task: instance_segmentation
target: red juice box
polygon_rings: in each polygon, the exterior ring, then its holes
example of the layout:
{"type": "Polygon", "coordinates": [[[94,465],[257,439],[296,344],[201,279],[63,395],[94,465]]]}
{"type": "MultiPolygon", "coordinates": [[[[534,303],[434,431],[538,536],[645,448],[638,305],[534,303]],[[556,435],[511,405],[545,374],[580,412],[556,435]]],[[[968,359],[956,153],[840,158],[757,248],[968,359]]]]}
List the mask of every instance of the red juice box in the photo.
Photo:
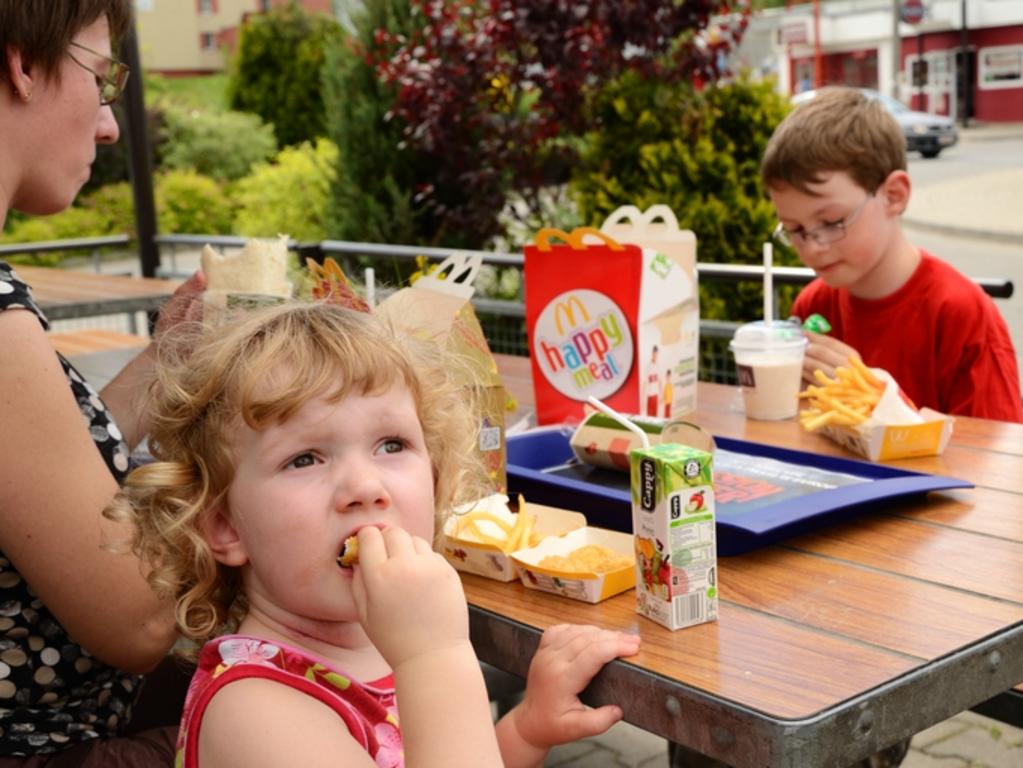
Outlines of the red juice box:
{"type": "Polygon", "coordinates": [[[632,450],[630,457],[633,532],[636,550],[637,584],[637,612],[673,630],[716,619],[718,609],[714,487],[712,453],[685,446],[670,443],[632,450]]]}

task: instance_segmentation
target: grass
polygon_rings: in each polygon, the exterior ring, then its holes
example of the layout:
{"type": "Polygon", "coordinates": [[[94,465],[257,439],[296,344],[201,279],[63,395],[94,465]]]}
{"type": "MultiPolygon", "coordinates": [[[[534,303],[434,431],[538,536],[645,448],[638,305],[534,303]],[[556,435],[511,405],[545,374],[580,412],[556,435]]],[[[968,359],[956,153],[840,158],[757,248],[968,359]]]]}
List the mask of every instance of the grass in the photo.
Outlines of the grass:
{"type": "Polygon", "coordinates": [[[151,102],[155,99],[165,96],[180,104],[184,104],[194,108],[220,111],[228,109],[226,99],[228,76],[224,73],[208,75],[170,78],[155,74],[147,74],[145,86],[147,101],[151,102]]]}

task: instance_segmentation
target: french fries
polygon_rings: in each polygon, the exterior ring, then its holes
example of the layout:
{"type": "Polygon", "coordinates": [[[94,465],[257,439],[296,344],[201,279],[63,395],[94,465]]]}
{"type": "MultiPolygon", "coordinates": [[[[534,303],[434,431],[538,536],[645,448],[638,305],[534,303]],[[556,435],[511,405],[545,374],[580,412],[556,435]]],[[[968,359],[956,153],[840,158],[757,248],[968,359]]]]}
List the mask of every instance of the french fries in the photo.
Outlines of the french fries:
{"type": "Polygon", "coordinates": [[[820,386],[810,385],[798,396],[809,401],[809,405],[799,415],[803,427],[809,431],[814,431],[826,425],[853,426],[863,423],[869,418],[886,387],[858,357],[852,356],[848,358],[849,365],[836,368],[836,376],[833,380],[818,369],[813,374],[820,386]]]}
{"type": "Polygon", "coordinates": [[[528,512],[524,498],[520,494],[518,509],[514,524],[509,524],[507,520],[491,512],[483,510],[473,510],[463,515],[456,516],[455,537],[476,541],[494,546],[506,553],[536,545],[538,539],[533,532],[536,516],[528,512]]]}

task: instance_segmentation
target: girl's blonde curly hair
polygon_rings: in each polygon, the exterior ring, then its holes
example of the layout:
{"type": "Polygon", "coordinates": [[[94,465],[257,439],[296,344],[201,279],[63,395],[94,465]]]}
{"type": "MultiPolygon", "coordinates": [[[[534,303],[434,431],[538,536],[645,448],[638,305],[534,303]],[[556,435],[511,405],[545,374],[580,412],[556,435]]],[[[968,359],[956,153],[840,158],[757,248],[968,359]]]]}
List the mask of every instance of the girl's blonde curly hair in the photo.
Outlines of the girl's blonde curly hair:
{"type": "Polygon", "coordinates": [[[199,644],[235,628],[245,609],[238,570],[217,562],[202,533],[205,520],[225,498],[235,472],[231,436],[242,421],[254,430],[289,419],[309,400],[322,396],[337,402],[352,393],[376,394],[394,385],[408,387],[416,405],[433,467],[437,533],[453,505],[477,499],[489,493],[485,469],[474,451],[479,427],[477,398],[452,375],[464,364],[441,351],[436,343],[402,338],[375,316],[325,303],[290,303],[270,308],[247,310],[207,328],[179,329],[161,339],[156,377],[144,407],[152,423],[148,444],[155,461],[134,470],[105,514],[112,519],[134,523],[133,548],[151,568],[148,579],[159,595],[175,598],[177,623],[184,636],[199,644]]]}

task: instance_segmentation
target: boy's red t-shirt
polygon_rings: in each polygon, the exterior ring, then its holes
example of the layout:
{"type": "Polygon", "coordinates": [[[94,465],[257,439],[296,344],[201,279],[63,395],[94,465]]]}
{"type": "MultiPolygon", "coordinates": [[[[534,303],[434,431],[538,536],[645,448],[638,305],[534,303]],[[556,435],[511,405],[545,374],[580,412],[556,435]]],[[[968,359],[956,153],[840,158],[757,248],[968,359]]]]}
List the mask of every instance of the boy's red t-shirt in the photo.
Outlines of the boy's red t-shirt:
{"type": "Polygon", "coordinates": [[[916,405],[929,407],[944,413],[1017,422],[1023,421],[1023,408],[1016,357],[1007,326],[990,297],[980,287],[946,263],[921,250],[922,261],[908,282],[894,294],[874,301],[852,297],[846,289],[833,289],[817,278],[801,291],[793,306],[793,314],[803,319],[816,312],[824,316],[832,326],[831,335],[856,349],[867,365],[888,370],[916,405]]]}

